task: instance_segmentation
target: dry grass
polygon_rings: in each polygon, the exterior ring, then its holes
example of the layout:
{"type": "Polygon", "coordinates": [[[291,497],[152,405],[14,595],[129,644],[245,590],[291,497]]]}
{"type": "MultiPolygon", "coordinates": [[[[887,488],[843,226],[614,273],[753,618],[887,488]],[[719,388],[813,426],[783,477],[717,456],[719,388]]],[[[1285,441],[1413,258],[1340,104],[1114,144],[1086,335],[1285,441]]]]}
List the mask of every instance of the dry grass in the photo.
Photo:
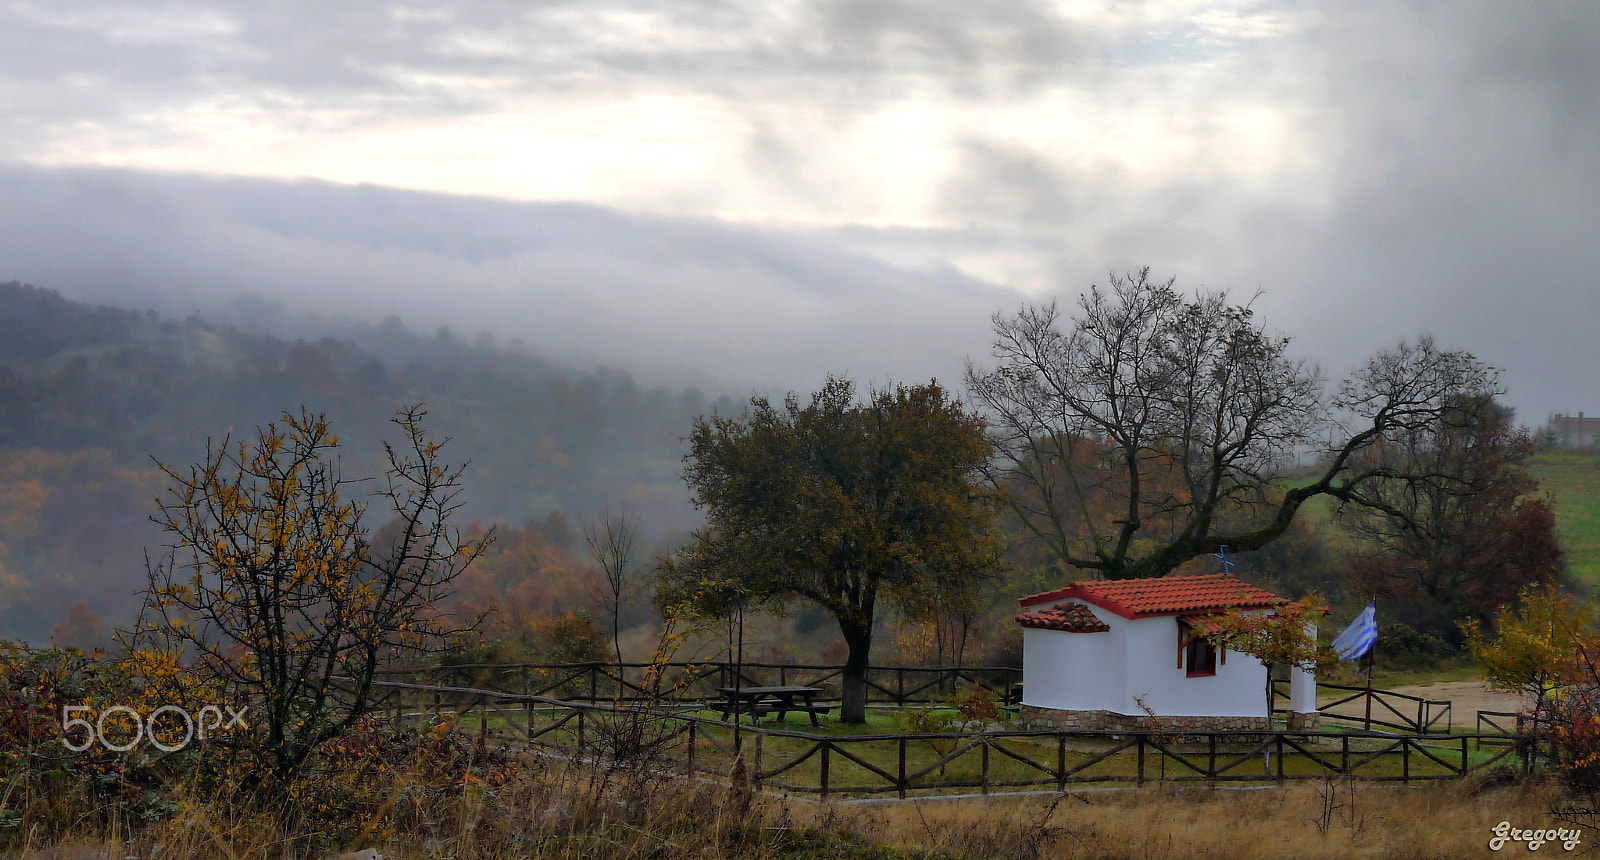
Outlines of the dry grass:
{"type": "Polygon", "coordinates": [[[197,798],[182,797],[180,814],[129,833],[67,833],[53,845],[24,833],[4,856],[115,860],[130,857],[153,860],[320,858],[371,847],[392,858],[428,857],[485,860],[516,857],[591,858],[715,857],[736,860],[771,856],[773,837],[727,787],[698,784],[662,784],[654,780],[569,762],[530,766],[515,780],[492,789],[476,789],[429,803],[412,803],[412,788],[399,781],[389,787],[387,802],[352,810],[340,839],[328,840],[308,832],[289,832],[270,815],[249,809],[220,809],[197,798]]]}
{"type": "Polygon", "coordinates": [[[870,810],[846,826],[873,840],[959,856],[1001,857],[1013,860],[1147,858],[1163,860],[1321,858],[1456,858],[1488,855],[1490,828],[1504,819],[1521,828],[1557,826],[1547,812],[1560,793],[1544,783],[1493,788],[1471,781],[1456,786],[1408,788],[1355,784],[1333,782],[1258,790],[1152,790],[1079,794],[1066,799],[1014,798],[989,801],[917,802],[870,810]]]}
{"type": "Polygon", "coordinates": [[[323,858],[372,846],[391,858],[453,858],[459,860],[558,858],[757,860],[817,857],[877,859],[920,857],[1106,860],[1119,857],[1182,860],[1189,858],[1454,858],[1486,855],[1490,828],[1503,819],[1523,828],[1553,826],[1547,811],[1561,801],[1559,790],[1545,783],[1490,784],[1477,780],[1443,786],[1406,788],[1332,782],[1257,790],[1157,789],[1068,795],[854,805],[753,795],[746,786],[663,780],[637,772],[541,759],[501,787],[469,791],[433,804],[409,803],[403,779],[388,787],[389,803],[359,813],[355,834],[333,843],[283,833],[257,812],[227,814],[192,797],[181,798],[182,814],[131,833],[75,833],[53,845],[25,840],[6,854],[37,860],[161,860],[323,858]]]}

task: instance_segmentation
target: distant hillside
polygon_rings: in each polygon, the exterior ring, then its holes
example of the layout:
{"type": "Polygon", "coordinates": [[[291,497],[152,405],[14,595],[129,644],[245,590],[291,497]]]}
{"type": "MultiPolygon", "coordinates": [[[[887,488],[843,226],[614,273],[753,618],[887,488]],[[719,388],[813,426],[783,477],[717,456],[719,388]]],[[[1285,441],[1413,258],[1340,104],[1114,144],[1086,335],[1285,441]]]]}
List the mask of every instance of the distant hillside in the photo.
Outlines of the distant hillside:
{"type": "Polygon", "coordinates": [[[1600,589],[1600,458],[1590,455],[1551,452],[1538,455],[1530,463],[1530,470],[1554,499],[1557,524],[1567,556],[1567,567],[1573,578],[1595,589],[1600,589]]]}
{"type": "Polygon", "coordinates": [[[696,520],[677,472],[691,417],[713,409],[736,409],[727,398],[713,404],[698,390],[641,389],[625,371],[577,371],[485,338],[465,340],[444,329],[422,336],[391,317],[378,326],[353,327],[350,339],[323,337],[312,343],[244,333],[199,319],[163,320],[153,312],[74,303],[47,289],[0,283],[0,636],[43,637],[80,601],[112,622],[128,620],[142,581],[143,547],[159,545],[161,536],[147,521],[153,497],[164,485],[151,459],[182,466],[201,458],[208,440],[243,436],[301,403],[328,414],[346,447],[342,456],[346,475],[374,474],[395,408],[423,401],[433,433],[451,437],[450,458],[470,459],[465,518],[516,524],[540,522],[547,531],[552,513],[574,524],[624,500],[638,510],[646,529],[657,534],[685,529],[696,520]]]}

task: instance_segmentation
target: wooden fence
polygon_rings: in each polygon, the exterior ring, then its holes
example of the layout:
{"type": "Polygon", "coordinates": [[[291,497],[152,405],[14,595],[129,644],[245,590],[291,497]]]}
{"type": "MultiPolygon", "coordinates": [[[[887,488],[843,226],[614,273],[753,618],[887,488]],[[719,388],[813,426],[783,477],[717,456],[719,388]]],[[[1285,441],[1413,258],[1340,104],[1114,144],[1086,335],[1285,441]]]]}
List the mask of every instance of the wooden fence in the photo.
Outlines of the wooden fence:
{"type": "Polygon", "coordinates": [[[1455,779],[1509,759],[1530,768],[1539,758],[1538,739],[1497,734],[1399,735],[1370,732],[1325,733],[1280,731],[1163,733],[1157,732],[1004,731],[830,736],[813,732],[750,728],[678,710],[656,710],[639,703],[613,705],[475,688],[378,682],[379,709],[399,721],[423,718],[452,719],[487,742],[522,744],[588,756],[638,755],[650,765],[693,774],[732,776],[738,767],[759,787],[820,796],[923,793],[975,789],[984,793],[1029,787],[1065,790],[1068,786],[1093,783],[1138,786],[1151,782],[1249,783],[1349,777],[1363,780],[1408,782],[1455,779]],[[1487,751],[1478,748],[1486,738],[1505,746],[1487,751]]]}
{"type": "Polygon", "coordinates": [[[1480,733],[1493,732],[1504,734],[1524,734],[1526,716],[1524,714],[1513,712],[1484,711],[1479,710],[1477,714],[1477,720],[1476,731],[1480,733]]]}
{"type": "MultiPolygon", "coordinates": [[[[1386,690],[1319,682],[1317,686],[1319,693],[1330,690],[1346,693],[1343,697],[1317,706],[1323,722],[1333,721],[1367,727],[1367,700],[1370,695],[1370,725],[1415,734],[1451,734],[1453,730],[1452,703],[1447,700],[1433,700],[1386,690]],[[1333,712],[1334,707],[1360,703],[1361,714],[1333,712]]],[[[1287,680],[1273,679],[1274,714],[1286,713],[1287,709],[1276,704],[1281,700],[1287,701],[1287,680]]]]}
{"type": "MultiPolygon", "coordinates": [[[[639,700],[685,702],[701,701],[715,697],[718,687],[749,686],[816,686],[828,691],[820,700],[838,701],[842,684],[843,666],[762,663],[680,662],[664,664],[664,684],[660,694],[644,689],[652,664],[594,662],[570,664],[466,664],[414,669],[385,670],[379,673],[380,679],[405,683],[488,690],[525,695],[553,695],[564,700],[595,703],[639,700]]],[[[867,704],[903,706],[941,701],[962,685],[986,688],[1006,707],[1017,705],[1020,691],[1021,670],[1007,667],[922,667],[882,666],[867,669],[867,704]]]]}

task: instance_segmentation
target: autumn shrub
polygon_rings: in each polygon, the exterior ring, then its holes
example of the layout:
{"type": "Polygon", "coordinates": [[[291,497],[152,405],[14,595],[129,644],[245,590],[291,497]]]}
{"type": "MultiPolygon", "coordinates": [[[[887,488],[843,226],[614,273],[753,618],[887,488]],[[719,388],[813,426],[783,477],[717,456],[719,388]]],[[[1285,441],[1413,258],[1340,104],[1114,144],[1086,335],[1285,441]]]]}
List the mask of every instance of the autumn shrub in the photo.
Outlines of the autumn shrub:
{"type": "MultiPolygon", "coordinates": [[[[965,692],[958,690],[941,703],[903,709],[895,717],[897,731],[910,735],[935,735],[987,730],[993,723],[1006,723],[1011,716],[1000,709],[998,700],[991,691],[975,685],[965,692]]],[[[954,751],[958,743],[956,739],[934,737],[923,741],[941,759],[954,751]]],[[[946,770],[942,764],[940,770],[941,776],[946,770]]]]}
{"type": "MultiPolygon", "coordinates": [[[[1563,782],[1573,789],[1593,797],[1600,793],[1600,711],[1594,702],[1584,702],[1581,713],[1554,722],[1551,732],[1556,744],[1556,770],[1563,782]]],[[[1590,691],[1586,697],[1594,697],[1590,691]]]]}
{"type": "Polygon", "coordinates": [[[1424,664],[1435,663],[1440,659],[1460,654],[1460,650],[1439,636],[1432,633],[1416,629],[1402,622],[1391,622],[1380,626],[1375,647],[1384,654],[1386,661],[1403,660],[1424,664]]]}
{"type": "Polygon", "coordinates": [[[442,807],[468,796],[489,798],[517,780],[523,766],[504,748],[480,743],[467,733],[456,731],[455,719],[434,719],[411,725],[397,725],[368,716],[361,719],[348,733],[318,751],[289,786],[269,794],[286,799],[280,823],[290,832],[319,834],[326,844],[342,845],[357,841],[388,838],[434,819],[442,807]]]}
{"type": "MultiPolygon", "coordinates": [[[[229,840],[268,831],[313,848],[384,836],[431,819],[441,806],[473,793],[491,792],[515,781],[520,767],[506,751],[476,743],[446,720],[398,727],[366,717],[336,742],[322,749],[285,785],[272,784],[271,770],[251,746],[194,741],[168,753],[142,743],[126,750],[113,750],[63,730],[63,707],[85,706],[91,726],[105,709],[121,704],[144,716],[176,700],[201,709],[202,690],[184,689],[181,672],[162,677],[142,674],[165,663],[148,655],[115,659],[64,649],[35,649],[0,641],[0,853],[17,847],[24,839],[36,845],[74,836],[133,835],[185,818],[206,822],[229,840]]],[[[119,747],[131,739],[133,727],[120,717],[106,722],[106,732],[119,747]]],[[[177,747],[178,738],[156,738],[177,747]]]]}
{"type": "Polygon", "coordinates": [[[958,690],[951,695],[947,701],[962,717],[962,728],[982,730],[995,723],[1007,723],[1012,716],[1001,709],[999,700],[992,691],[984,687],[975,685],[964,692],[958,690]]]}
{"type": "Polygon", "coordinates": [[[1591,609],[1570,599],[1554,587],[1524,589],[1516,607],[1502,607],[1495,616],[1492,637],[1471,620],[1461,625],[1467,649],[1482,667],[1490,688],[1518,692],[1530,700],[1534,726],[1548,725],[1551,718],[1559,721],[1571,715],[1561,715],[1561,689],[1600,683],[1593,659],[1584,655],[1594,654],[1595,645],[1587,642],[1585,632],[1594,617],[1591,609]]]}
{"type": "Polygon", "coordinates": [[[1564,662],[1559,677],[1560,685],[1540,701],[1537,724],[1545,726],[1552,742],[1553,764],[1560,779],[1572,790],[1586,795],[1592,800],[1600,799],[1600,641],[1580,634],[1572,639],[1574,653],[1564,662]]]}
{"type": "Polygon", "coordinates": [[[962,724],[961,719],[947,708],[932,704],[903,709],[895,715],[896,728],[904,734],[928,734],[949,733],[959,731],[962,724]]]}
{"type": "MultiPolygon", "coordinates": [[[[200,759],[199,746],[187,745],[170,753],[153,748],[147,739],[126,752],[113,751],[76,726],[69,736],[66,721],[71,715],[99,729],[99,715],[116,706],[127,707],[142,717],[165,705],[197,709],[218,698],[178,680],[175,662],[146,652],[115,658],[68,648],[34,648],[0,639],[0,848],[5,846],[25,830],[47,834],[86,824],[126,827],[175,815],[170,785],[189,776],[200,759]]],[[[130,719],[119,713],[102,723],[109,741],[119,746],[130,742],[135,732],[130,719]]],[[[183,734],[165,723],[153,731],[156,739],[175,747],[183,734]]]]}

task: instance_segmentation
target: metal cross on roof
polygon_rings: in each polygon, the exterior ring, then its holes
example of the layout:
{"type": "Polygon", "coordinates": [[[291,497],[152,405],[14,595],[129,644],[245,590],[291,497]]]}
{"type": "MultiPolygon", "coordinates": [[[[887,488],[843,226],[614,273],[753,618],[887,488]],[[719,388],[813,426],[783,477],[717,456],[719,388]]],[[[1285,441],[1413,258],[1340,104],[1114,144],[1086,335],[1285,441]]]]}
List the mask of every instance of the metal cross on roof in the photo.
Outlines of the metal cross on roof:
{"type": "Polygon", "coordinates": [[[1229,555],[1229,549],[1227,545],[1222,545],[1219,552],[1213,556],[1221,560],[1222,574],[1230,574],[1236,563],[1229,555]]]}

